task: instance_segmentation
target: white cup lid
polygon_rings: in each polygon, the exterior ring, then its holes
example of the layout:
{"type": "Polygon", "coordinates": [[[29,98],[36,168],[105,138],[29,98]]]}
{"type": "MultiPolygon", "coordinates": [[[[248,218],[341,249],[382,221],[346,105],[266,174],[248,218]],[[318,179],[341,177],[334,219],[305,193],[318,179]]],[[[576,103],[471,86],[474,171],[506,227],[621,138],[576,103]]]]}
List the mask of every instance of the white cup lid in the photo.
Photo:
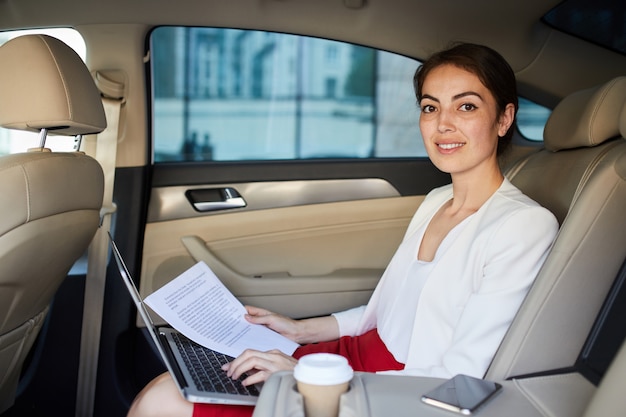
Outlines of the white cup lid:
{"type": "Polygon", "coordinates": [[[294,377],[297,381],[314,385],[334,385],[350,381],[353,376],[353,371],[346,358],[339,355],[327,353],[315,353],[301,357],[294,370],[294,377]]]}

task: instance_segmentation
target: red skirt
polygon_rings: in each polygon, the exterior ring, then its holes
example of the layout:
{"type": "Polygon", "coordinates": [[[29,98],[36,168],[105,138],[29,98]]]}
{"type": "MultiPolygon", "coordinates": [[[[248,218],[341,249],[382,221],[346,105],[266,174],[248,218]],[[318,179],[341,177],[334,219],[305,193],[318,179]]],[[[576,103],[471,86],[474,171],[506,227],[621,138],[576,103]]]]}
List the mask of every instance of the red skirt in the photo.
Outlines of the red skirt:
{"type": "MultiPolygon", "coordinates": [[[[297,359],[307,354],[316,353],[334,353],[346,357],[354,371],[367,372],[373,372],[389,370],[404,370],[404,364],[399,363],[387,349],[375,329],[362,335],[354,337],[345,336],[335,341],[303,345],[294,352],[293,357],[297,359]]],[[[250,406],[194,403],[193,417],[251,417],[255,407],[250,406]]]]}

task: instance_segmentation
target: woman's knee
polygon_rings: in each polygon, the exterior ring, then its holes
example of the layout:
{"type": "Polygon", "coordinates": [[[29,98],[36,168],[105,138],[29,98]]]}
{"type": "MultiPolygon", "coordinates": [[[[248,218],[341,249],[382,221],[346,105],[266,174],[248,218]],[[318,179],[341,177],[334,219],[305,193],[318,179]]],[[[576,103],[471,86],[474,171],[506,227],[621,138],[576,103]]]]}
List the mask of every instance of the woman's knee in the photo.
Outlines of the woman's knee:
{"type": "Polygon", "coordinates": [[[151,381],[137,396],[133,402],[127,416],[130,417],[147,417],[170,416],[191,417],[193,413],[193,404],[185,400],[180,394],[176,386],[169,373],[164,373],[151,381]]]}

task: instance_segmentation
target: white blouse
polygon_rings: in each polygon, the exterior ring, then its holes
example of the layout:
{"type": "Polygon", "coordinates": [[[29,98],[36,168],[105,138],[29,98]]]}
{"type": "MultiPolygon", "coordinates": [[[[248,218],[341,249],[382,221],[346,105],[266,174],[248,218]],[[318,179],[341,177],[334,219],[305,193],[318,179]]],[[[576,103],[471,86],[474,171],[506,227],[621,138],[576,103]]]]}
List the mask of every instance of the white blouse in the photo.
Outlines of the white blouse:
{"type": "Polygon", "coordinates": [[[395,359],[402,363],[406,363],[411,335],[406,329],[412,327],[415,317],[414,311],[416,311],[423,288],[433,269],[441,258],[441,254],[445,252],[472,216],[469,216],[451,230],[441,243],[432,261],[428,262],[418,260],[417,256],[425,231],[427,223],[406,238],[406,244],[399,246],[394,258],[393,266],[409,265],[406,269],[400,267],[390,273],[397,273],[401,278],[396,286],[387,286],[381,297],[396,300],[392,303],[380,303],[377,313],[378,333],[385,344],[390,344],[396,347],[394,354],[395,359]],[[405,324],[406,328],[391,325],[399,322],[405,324]]]}
{"type": "Polygon", "coordinates": [[[356,336],[377,327],[382,340],[398,362],[405,363],[404,371],[386,371],[386,373],[442,377],[447,378],[459,373],[482,377],[546,257],[558,230],[558,223],[551,213],[523,194],[506,179],[500,187],[481,208],[451,231],[441,244],[432,263],[422,263],[416,260],[419,246],[426,227],[439,208],[452,197],[452,185],[433,190],[421,204],[410,224],[405,237],[380,280],[367,305],[334,314],[339,326],[340,336],[356,336]]]}

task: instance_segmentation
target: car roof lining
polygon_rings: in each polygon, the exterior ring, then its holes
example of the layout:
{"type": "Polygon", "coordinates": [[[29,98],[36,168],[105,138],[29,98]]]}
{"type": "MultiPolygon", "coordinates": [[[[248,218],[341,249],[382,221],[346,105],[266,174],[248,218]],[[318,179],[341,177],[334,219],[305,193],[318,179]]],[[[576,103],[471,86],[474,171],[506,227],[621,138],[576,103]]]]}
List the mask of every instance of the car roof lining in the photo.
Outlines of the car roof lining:
{"type": "MultiPolygon", "coordinates": [[[[541,17],[559,3],[559,0],[532,0],[523,2],[493,2],[486,0],[467,2],[448,0],[428,3],[414,0],[394,0],[396,7],[388,0],[369,0],[361,9],[351,9],[338,0],[294,1],[263,0],[228,2],[217,0],[194,1],[146,0],[113,0],[91,4],[89,13],[74,0],[39,1],[35,0],[7,1],[0,1],[0,28],[72,25],[79,30],[85,26],[116,24],[141,25],[147,29],[163,24],[180,25],[215,26],[265,30],[320,36],[357,43],[367,40],[367,45],[421,59],[455,40],[485,43],[502,53],[520,76],[522,85],[530,84],[525,75],[536,77],[536,71],[551,70],[545,85],[535,85],[528,93],[542,92],[551,104],[571,92],[581,88],[578,77],[569,83],[563,81],[554,87],[553,80],[565,78],[557,76],[560,72],[585,67],[567,55],[556,61],[549,57],[562,46],[560,36],[568,36],[568,42],[575,38],[565,34],[553,35],[556,31],[541,22],[541,17]]],[[[584,70],[589,87],[626,71],[626,58],[609,50],[595,57],[597,48],[584,48],[586,41],[579,40],[575,48],[582,47],[586,54],[575,54],[575,60],[585,60],[585,66],[597,61],[597,71],[584,70]]]]}

